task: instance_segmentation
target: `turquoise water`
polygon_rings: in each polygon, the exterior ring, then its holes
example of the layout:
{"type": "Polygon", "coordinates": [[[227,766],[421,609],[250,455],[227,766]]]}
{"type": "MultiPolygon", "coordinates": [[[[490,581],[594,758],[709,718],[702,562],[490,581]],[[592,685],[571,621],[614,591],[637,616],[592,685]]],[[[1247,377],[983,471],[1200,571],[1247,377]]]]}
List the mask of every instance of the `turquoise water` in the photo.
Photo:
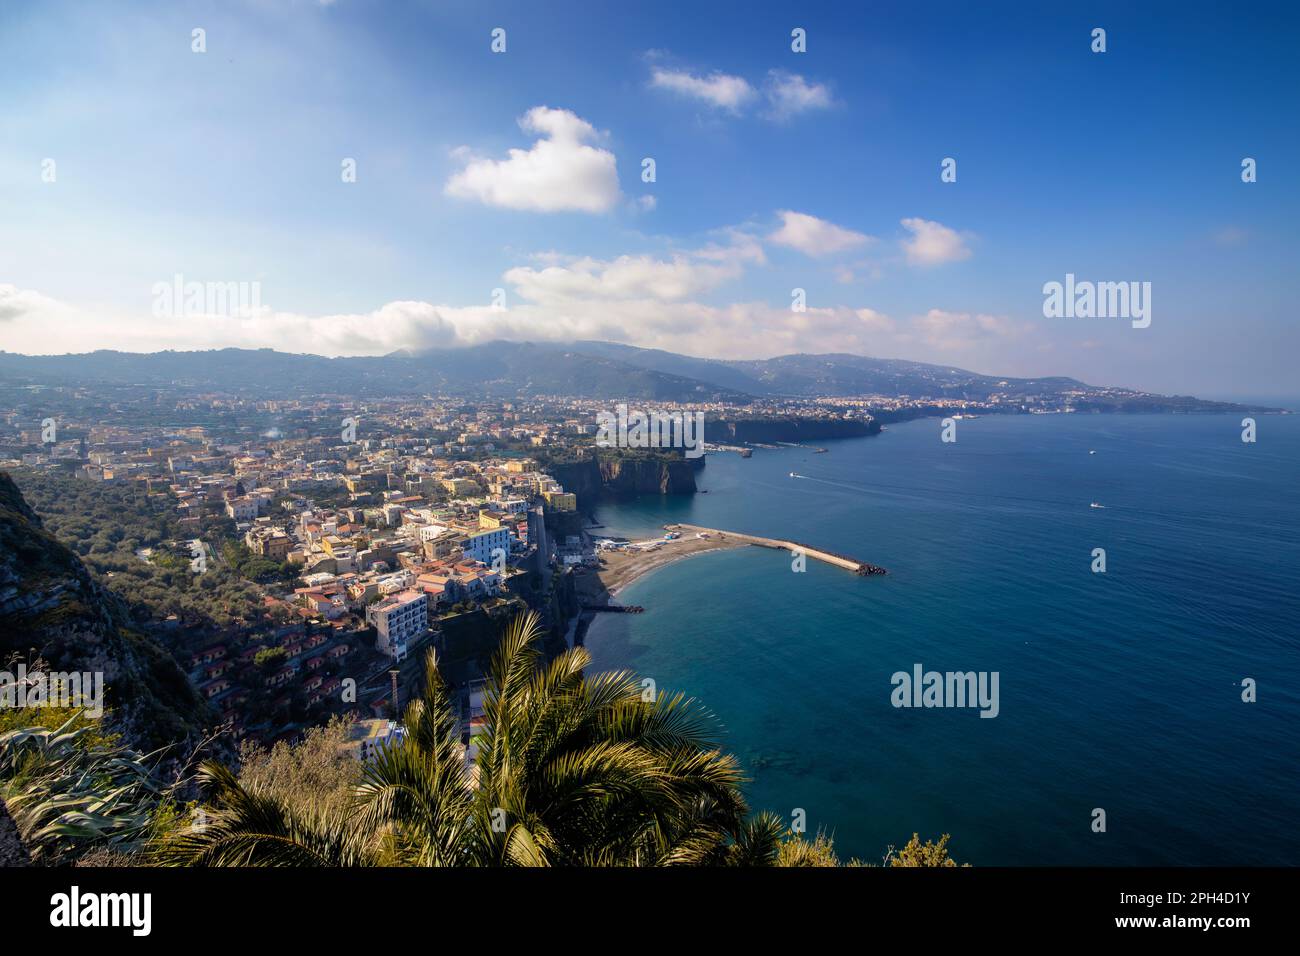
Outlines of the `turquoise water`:
{"type": "Polygon", "coordinates": [[[842,854],[874,859],[915,832],[951,833],[954,856],[976,864],[1294,864],[1300,852],[1300,490],[1300,416],[1261,417],[1258,443],[1240,442],[1240,416],[992,416],[958,422],[958,442],[941,444],[937,419],[894,426],[878,437],[832,442],[826,455],[795,448],[709,456],[696,497],[648,497],[598,510],[608,532],[647,537],[671,520],[804,541],[888,567],[887,578],[861,578],[817,562],[793,574],[789,554],[754,548],[692,556],[640,579],[619,595],[648,613],[600,617],[586,639],[597,669],[626,667],[698,698],[719,716],[725,742],[751,775],[750,804],[785,814],[804,809],[810,830],[831,830],[842,854]],[[907,709],[891,707],[891,675],[920,663],[928,670],[999,672],[1000,715],[982,720],[975,709],[907,709]],[[1092,548],[1106,549],[1107,573],[1091,573],[1092,548]],[[1258,703],[1240,700],[1245,677],[1258,681],[1258,703]],[[1091,832],[1094,807],[1106,810],[1106,833],[1091,832]]]}

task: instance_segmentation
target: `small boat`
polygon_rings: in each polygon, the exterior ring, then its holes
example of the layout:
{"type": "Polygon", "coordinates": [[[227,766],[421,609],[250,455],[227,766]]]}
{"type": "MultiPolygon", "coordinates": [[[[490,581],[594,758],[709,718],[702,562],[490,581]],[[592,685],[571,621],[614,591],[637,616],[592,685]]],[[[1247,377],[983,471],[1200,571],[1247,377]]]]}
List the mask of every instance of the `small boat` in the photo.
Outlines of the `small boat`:
{"type": "Polygon", "coordinates": [[[794,478],[800,477],[793,471],[789,473],[789,477],[794,478]]]}
{"type": "Polygon", "coordinates": [[[1089,450],[1089,455],[1095,455],[1097,451],[1093,450],[1089,450]]]}
{"type": "Polygon", "coordinates": [[[1104,509],[1105,506],[1096,502],[1090,503],[1090,507],[1096,509],[1104,509]]]}

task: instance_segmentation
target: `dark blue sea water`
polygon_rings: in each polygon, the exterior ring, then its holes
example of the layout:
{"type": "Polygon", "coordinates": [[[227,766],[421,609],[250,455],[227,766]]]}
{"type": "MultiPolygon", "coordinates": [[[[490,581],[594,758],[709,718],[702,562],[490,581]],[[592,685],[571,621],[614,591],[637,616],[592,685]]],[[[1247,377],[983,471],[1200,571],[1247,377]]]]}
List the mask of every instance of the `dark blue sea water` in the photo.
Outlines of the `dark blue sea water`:
{"type": "Polygon", "coordinates": [[[977,864],[1295,864],[1300,847],[1300,416],[1260,416],[1258,443],[1243,444],[1239,416],[1057,416],[986,416],[959,422],[957,443],[941,444],[937,419],[906,423],[875,437],[830,443],[827,455],[792,449],[710,455],[695,497],[651,497],[598,510],[608,532],[647,537],[671,520],[803,541],[889,567],[887,578],[862,578],[810,560],[806,573],[792,573],[789,554],[752,548],[689,557],[638,580],[619,596],[648,613],[601,616],[586,638],[597,669],[628,668],[698,698],[719,716],[727,745],[750,773],[750,804],[786,814],[805,809],[810,830],[832,831],[841,854],[877,860],[889,844],[948,832],[954,857],[977,864]],[[919,664],[938,671],[998,671],[1001,714],[982,720],[976,710],[894,708],[890,676],[919,664]],[[1091,551],[1106,549],[1108,572],[1091,572],[1091,551]],[[1243,703],[1241,681],[1258,683],[1258,703],[1243,703]],[[1106,833],[1091,831],[1094,807],[1107,812],[1106,833]]]}

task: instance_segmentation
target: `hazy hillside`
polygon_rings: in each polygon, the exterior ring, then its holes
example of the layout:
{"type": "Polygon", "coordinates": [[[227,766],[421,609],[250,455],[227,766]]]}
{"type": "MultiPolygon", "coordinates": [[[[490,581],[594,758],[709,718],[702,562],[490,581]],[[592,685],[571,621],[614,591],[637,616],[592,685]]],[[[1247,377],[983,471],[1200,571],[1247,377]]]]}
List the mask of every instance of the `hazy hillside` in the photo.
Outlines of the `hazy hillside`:
{"type": "Polygon", "coordinates": [[[874,358],[842,353],[785,355],[769,359],[728,361],[694,358],[660,350],[643,349],[614,343],[577,342],[574,348],[645,368],[727,385],[737,390],[765,396],[834,397],[869,394],[977,399],[998,391],[1009,394],[1055,394],[1067,389],[1089,389],[1083,382],[1063,377],[1024,379],[983,375],[954,367],[900,360],[874,358]]]}
{"type": "Polygon", "coordinates": [[[742,400],[748,397],[716,384],[669,374],[557,345],[507,342],[495,342],[482,345],[417,353],[400,352],[380,357],[329,358],[261,350],[228,349],[197,352],[163,352],[144,354],[104,351],[76,355],[34,356],[0,353],[0,380],[19,383],[50,384],[179,385],[243,390],[268,394],[287,390],[323,394],[414,394],[461,391],[474,395],[558,394],[598,398],[616,396],[651,400],[700,399],[742,400]]]}
{"type": "Polygon", "coordinates": [[[999,400],[1012,408],[1019,402],[1066,402],[1082,410],[1141,411],[1191,411],[1240,410],[1243,406],[1091,385],[1066,377],[1018,378],[979,374],[951,366],[842,354],[796,354],[761,360],[723,361],[605,342],[584,341],[566,344],[497,341],[468,347],[398,352],[379,357],[330,358],[262,350],[227,349],[201,352],[164,352],[145,354],[104,351],[75,355],[29,356],[0,352],[0,381],[11,385],[45,384],[177,386],[246,392],[254,395],[301,394],[376,396],[464,393],[468,398],[555,395],[614,400],[751,402],[754,398],[806,398],[874,395],[918,399],[999,400]]]}

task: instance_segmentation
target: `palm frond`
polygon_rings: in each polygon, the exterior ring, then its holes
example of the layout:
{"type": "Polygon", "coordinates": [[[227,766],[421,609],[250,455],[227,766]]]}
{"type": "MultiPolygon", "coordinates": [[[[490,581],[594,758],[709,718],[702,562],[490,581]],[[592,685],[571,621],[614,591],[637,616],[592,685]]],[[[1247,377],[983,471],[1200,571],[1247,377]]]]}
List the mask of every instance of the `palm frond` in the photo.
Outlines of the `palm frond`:
{"type": "Polygon", "coordinates": [[[367,833],[358,825],[354,815],[340,812],[299,813],[274,797],[247,791],[227,767],[210,761],[200,765],[199,783],[212,791],[212,804],[206,809],[201,823],[187,832],[164,839],[151,849],[151,860],[161,866],[237,867],[241,866],[354,867],[374,865],[377,859],[367,833]]]}

